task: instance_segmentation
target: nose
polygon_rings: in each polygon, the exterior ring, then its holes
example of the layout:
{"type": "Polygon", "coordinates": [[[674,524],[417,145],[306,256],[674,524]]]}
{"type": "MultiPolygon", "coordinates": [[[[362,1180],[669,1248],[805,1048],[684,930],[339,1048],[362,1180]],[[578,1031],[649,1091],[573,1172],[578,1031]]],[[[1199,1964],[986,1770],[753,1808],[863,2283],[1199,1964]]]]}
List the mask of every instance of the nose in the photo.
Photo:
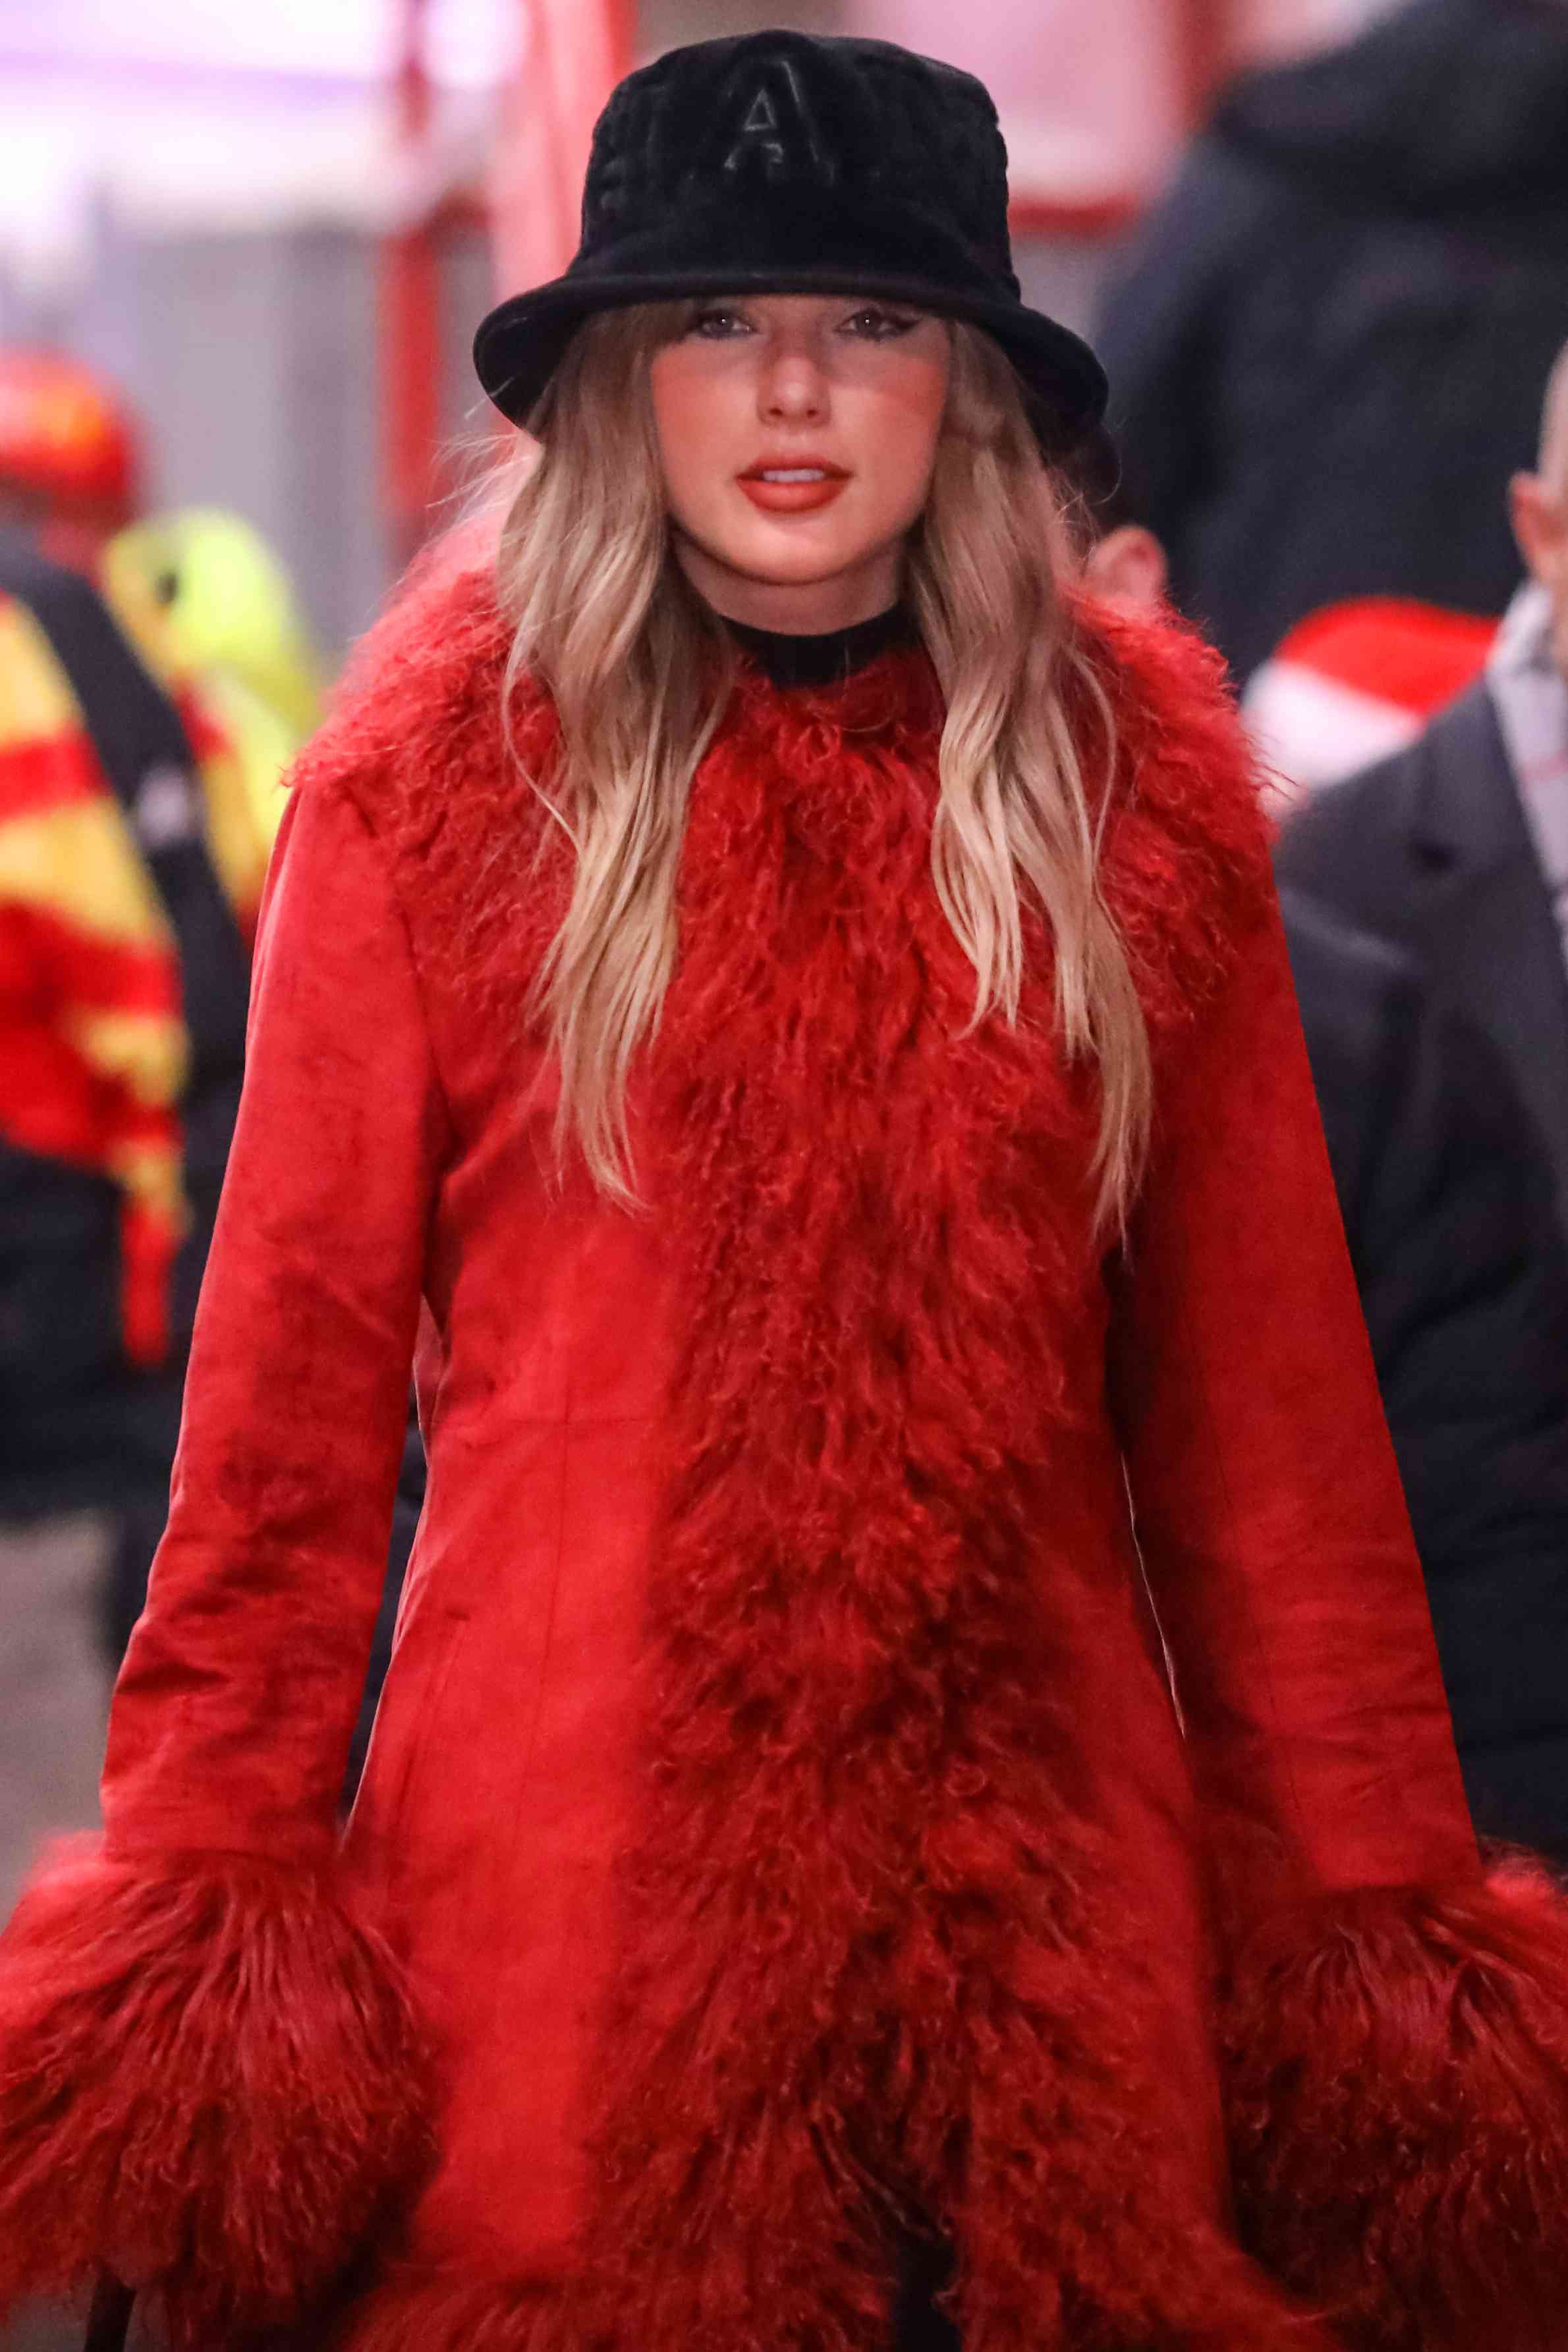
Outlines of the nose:
{"type": "Polygon", "coordinates": [[[768,338],[762,355],[758,391],[758,415],[766,424],[800,425],[821,423],[826,418],[829,403],[827,376],[821,358],[809,340],[768,338]]]}

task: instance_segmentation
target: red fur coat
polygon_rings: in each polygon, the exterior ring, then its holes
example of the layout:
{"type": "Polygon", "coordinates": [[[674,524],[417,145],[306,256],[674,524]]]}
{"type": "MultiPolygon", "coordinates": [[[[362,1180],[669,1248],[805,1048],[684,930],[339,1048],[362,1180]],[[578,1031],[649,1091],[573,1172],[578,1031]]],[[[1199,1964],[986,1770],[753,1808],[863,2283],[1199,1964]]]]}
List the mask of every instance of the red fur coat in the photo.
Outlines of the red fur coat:
{"type": "MultiPolygon", "coordinates": [[[[107,1838],[40,1878],[0,1951],[0,2290],[58,2287],[104,2261],[162,2294],[180,2345],[334,2344],[368,2352],[880,2352],[895,2242],[914,2219],[949,2236],[965,2352],[1538,2351],[1568,2308],[1568,1929],[1556,1893],[1526,1864],[1483,1876],[1465,1813],[1427,1615],[1329,1183],[1244,752],[1208,655],[1182,634],[1082,615],[1119,716],[1103,885],[1134,953],[1155,1060],[1155,1148],[1124,1246],[1097,1236],[1089,1197],[1094,1086],[1055,1048],[1042,937],[1018,1024],[967,1025],[973,984],[928,875],[939,710],[923,656],[894,652],[836,691],[783,693],[748,671],[695,783],[683,870],[679,969],[632,1092],[638,1210],[551,1174],[552,1074],[523,1006],[568,869],[501,738],[502,623],[471,578],[396,614],[302,772],[269,889],[245,1104],[198,1331],[172,1523],[116,1699],[105,1788],[107,1838]],[[375,1609],[420,1304],[431,1490],[363,1793],[340,1849],[333,1812],[375,1609]]],[[[550,711],[519,710],[524,755],[546,756],[550,711]]]]}

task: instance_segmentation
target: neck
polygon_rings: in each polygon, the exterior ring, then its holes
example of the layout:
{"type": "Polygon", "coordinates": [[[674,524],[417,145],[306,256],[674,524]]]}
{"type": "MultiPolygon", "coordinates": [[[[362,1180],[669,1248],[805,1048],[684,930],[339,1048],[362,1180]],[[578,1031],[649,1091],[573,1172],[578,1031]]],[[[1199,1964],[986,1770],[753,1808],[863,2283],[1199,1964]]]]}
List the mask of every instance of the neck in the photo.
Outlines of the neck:
{"type": "Polygon", "coordinates": [[[822,633],[769,632],[731,619],[725,624],[733,637],[778,688],[816,690],[841,685],[895,646],[907,646],[918,641],[908,610],[900,604],[847,628],[822,633]]]}
{"type": "Polygon", "coordinates": [[[873,561],[822,582],[782,583],[761,580],[736,572],[685,538],[674,538],[674,558],[693,588],[721,618],[748,628],[783,635],[818,636],[851,628],[887,612],[899,601],[902,580],[902,546],[881,551],[873,561]]]}

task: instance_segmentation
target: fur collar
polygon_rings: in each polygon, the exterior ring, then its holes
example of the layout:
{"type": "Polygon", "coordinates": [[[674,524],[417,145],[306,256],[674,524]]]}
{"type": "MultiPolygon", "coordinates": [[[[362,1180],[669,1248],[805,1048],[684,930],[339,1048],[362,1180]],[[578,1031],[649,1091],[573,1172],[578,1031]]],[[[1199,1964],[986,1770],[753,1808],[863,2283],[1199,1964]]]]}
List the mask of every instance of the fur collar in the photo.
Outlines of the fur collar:
{"type": "MultiPolygon", "coordinates": [[[[1071,624],[1088,648],[1116,730],[1116,771],[1099,783],[1110,802],[1103,854],[1103,886],[1134,958],[1145,1014],[1156,1037],[1184,1029],[1228,970],[1237,944],[1270,899],[1270,831],[1260,809],[1255,762],[1239,720],[1220,656],[1174,617],[1132,618],[1080,594],[1070,599],[1071,624]]],[[[472,921],[484,898],[474,879],[490,867],[497,835],[539,836],[539,814],[504,738],[500,701],[509,634],[487,572],[445,568],[429,563],[362,643],[339,692],[331,718],[298,766],[297,782],[335,782],[357,798],[369,823],[418,866],[422,889],[450,871],[455,916],[461,898],[472,921]]],[[[896,648],[840,686],[817,692],[779,689],[749,665],[743,671],[712,757],[756,741],[779,774],[808,776],[831,767],[838,746],[929,767],[942,724],[940,697],[924,653],[896,648]]],[[[514,693],[510,719],[514,748],[536,770],[547,764],[555,728],[549,700],[524,680],[514,693]]],[[[1097,714],[1080,701],[1071,714],[1094,767],[1101,729],[1097,714]]]]}

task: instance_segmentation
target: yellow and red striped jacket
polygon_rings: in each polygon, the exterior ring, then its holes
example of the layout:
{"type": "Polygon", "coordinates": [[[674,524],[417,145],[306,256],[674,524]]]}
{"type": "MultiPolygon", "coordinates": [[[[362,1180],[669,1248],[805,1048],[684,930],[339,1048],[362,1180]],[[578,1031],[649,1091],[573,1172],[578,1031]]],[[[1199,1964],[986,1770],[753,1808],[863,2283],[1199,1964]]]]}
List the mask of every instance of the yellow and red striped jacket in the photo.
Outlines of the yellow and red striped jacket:
{"type": "MultiPolygon", "coordinates": [[[[43,629],[26,605],[0,591],[0,1135],[24,1150],[109,1174],[123,1196],[123,1325],[127,1353],[142,1365],[162,1362],[169,1347],[169,1281],[187,1218],[181,1177],[181,1100],[190,1062],[174,937],[133,830],[102,769],[74,691],[43,629]]],[[[247,940],[252,933],[274,821],[246,787],[241,758],[186,677],[158,676],[181,715],[204,791],[209,853],[247,940]]],[[[145,659],[152,648],[141,627],[128,631],[145,659]]]]}

